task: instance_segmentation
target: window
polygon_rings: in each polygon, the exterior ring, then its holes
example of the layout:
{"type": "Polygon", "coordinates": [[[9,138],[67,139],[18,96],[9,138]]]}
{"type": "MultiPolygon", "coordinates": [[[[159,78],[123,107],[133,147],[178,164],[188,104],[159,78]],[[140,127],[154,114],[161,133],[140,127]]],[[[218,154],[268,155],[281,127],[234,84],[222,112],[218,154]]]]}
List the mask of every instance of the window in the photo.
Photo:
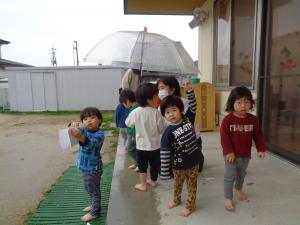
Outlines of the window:
{"type": "Polygon", "coordinates": [[[220,86],[225,87],[242,85],[249,86],[253,86],[253,80],[254,74],[253,70],[254,66],[254,56],[255,12],[255,0],[218,0],[215,4],[216,26],[216,49],[215,72],[215,80],[216,86],[220,86]]]}

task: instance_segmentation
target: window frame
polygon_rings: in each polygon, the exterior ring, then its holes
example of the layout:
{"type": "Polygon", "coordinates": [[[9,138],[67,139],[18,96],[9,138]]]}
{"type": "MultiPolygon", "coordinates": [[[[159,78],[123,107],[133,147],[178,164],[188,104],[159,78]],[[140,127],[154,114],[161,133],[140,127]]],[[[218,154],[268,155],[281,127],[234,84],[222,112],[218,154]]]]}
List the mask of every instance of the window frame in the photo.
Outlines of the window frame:
{"type": "MultiPolygon", "coordinates": [[[[229,90],[236,87],[241,85],[236,85],[232,84],[232,79],[231,74],[233,63],[232,65],[233,58],[232,50],[232,46],[230,46],[229,51],[229,71],[227,75],[227,82],[221,83],[217,83],[217,68],[218,46],[218,18],[217,11],[221,0],[215,0],[213,9],[214,11],[214,18],[213,27],[214,25],[213,34],[214,38],[213,39],[213,50],[214,54],[213,61],[213,82],[217,90],[229,90]]],[[[256,85],[256,77],[258,77],[257,72],[258,71],[259,59],[258,55],[259,51],[257,48],[257,43],[259,43],[258,37],[260,33],[258,30],[258,17],[260,14],[258,8],[258,4],[259,0],[254,0],[254,16],[253,39],[253,43],[252,62],[253,60],[252,66],[251,85],[244,85],[251,90],[254,90],[256,85]]],[[[233,25],[232,27],[233,21],[233,5],[239,0],[229,0],[230,8],[230,45],[232,44],[233,39],[232,34],[233,36],[233,25]]]]}

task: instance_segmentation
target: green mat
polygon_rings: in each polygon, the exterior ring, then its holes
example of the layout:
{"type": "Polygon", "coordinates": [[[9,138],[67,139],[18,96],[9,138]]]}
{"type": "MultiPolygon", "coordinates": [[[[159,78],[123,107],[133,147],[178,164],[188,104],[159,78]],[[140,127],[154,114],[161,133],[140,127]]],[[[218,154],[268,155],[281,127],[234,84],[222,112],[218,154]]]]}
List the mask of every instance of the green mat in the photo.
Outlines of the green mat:
{"type": "MultiPolygon", "coordinates": [[[[84,189],[81,175],[78,171],[75,166],[72,166],[60,177],[58,181],[51,189],[45,198],[40,204],[37,210],[27,221],[27,225],[85,225],[86,223],[80,221],[80,217],[84,215],[82,209],[89,205],[90,199],[84,189]]],[[[105,225],[111,185],[114,163],[109,164],[104,166],[104,170],[101,179],[101,216],[94,221],[88,222],[92,225],[105,225]]]]}

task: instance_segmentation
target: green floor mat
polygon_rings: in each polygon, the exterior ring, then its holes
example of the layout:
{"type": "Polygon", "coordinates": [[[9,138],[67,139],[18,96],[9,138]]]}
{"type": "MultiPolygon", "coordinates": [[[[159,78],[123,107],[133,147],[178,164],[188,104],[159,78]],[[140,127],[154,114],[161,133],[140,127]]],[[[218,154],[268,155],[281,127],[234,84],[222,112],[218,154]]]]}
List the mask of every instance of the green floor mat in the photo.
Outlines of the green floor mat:
{"type": "MultiPolygon", "coordinates": [[[[27,221],[27,225],[85,225],[86,223],[80,221],[80,217],[84,215],[83,208],[89,205],[90,198],[84,190],[81,175],[78,171],[75,166],[72,166],[60,177],[58,181],[51,189],[39,206],[37,210],[27,221]]],[[[114,164],[112,163],[104,166],[104,170],[101,179],[101,216],[96,220],[89,222],[92,225],[105,225],[111,185],[114,164]]]]}

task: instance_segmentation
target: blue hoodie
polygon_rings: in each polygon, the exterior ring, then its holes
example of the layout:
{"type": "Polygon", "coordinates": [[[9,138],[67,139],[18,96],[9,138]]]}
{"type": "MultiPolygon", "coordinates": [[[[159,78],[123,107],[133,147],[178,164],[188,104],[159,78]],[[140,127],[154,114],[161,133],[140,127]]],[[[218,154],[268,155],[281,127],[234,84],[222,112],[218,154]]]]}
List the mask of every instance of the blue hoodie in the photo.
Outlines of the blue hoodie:
{"type": "Polygon", "coordinates": [[[121,103],[119,103],[116,108],[115,113],[115,118],[116,126],[120,128],[127,128],[127,127],[125,123],[125,121],[129,113],[129,109],[128,109],[121,103]]]}

